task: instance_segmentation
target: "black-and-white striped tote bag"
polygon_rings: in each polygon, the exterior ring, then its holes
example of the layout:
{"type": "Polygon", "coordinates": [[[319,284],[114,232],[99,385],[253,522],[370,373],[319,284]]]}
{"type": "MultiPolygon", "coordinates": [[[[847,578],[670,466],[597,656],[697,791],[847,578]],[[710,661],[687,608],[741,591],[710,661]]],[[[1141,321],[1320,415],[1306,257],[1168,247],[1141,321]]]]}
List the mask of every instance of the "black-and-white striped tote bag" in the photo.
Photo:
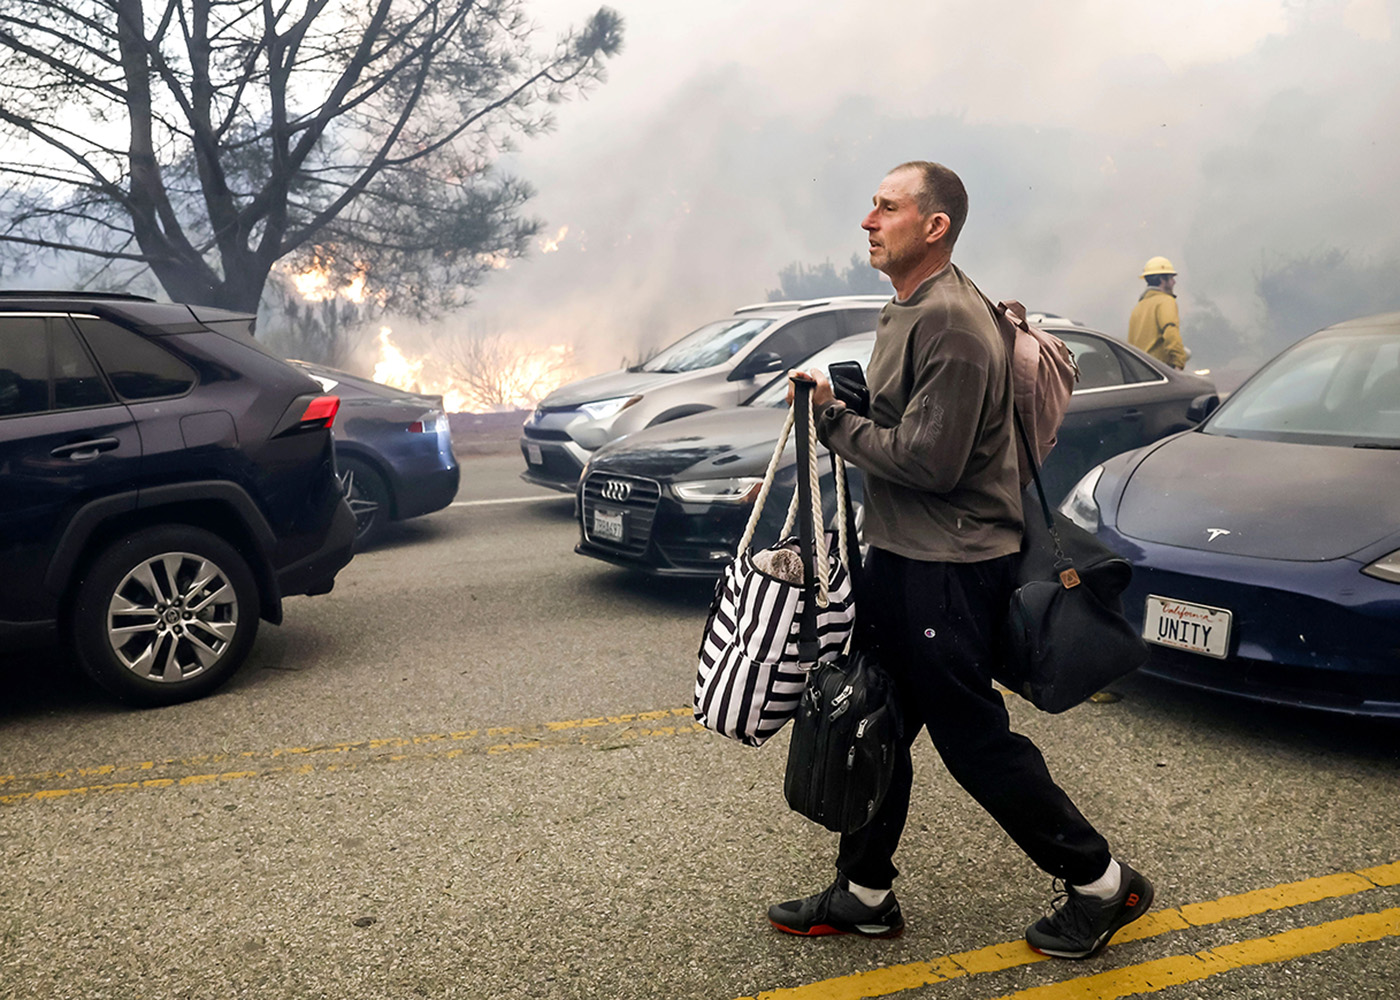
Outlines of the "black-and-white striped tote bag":
{"type": "MultiPolygon", "coordinates": [[[[804,601],[811,592],[817,602],[818,662],[833,659],[844,650],[853,627],[855,614],[851,580],[837,552],[847,552],[844,469],[837,458],[839,535],[834,539],[821,529],[821,510],[815,458],[809,464],[814,509],[802,515],[814,518],[818,585],[812,591],[757,568],[749,546],[793,423],[790,412],[737,553],[718,584],[702,640],[694,697],[694,717],[709,729],[752,746],[760,746],[795,714],[812,664],[799,661],[799,635],[804,601]]],[[[778,547],[796,549],[797,543],[790,536],[797,512],[796,489],[778,547]]],[[[816,455],[814,439],[808,454],[816,455]]]]}

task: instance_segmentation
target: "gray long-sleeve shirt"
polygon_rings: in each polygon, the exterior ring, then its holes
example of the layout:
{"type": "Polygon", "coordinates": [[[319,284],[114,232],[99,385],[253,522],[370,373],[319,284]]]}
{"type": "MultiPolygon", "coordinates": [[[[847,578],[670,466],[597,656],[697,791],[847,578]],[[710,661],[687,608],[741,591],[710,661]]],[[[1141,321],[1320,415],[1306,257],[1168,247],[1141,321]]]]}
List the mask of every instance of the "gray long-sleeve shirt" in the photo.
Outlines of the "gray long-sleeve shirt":
{"type": "Polygon", "coordinates": [[[981,294],[959,269],[951,264],[923,283],[906,301],[891,300],[882,310],[866,378],[871,393],[870,418],[863,418],[845,408],[828,404],[818,412],[818,434],[825,444],[865,473],[865,542],[915,560],[964,563],[986,560],[1020,551],[1022,515],[1014,438],[1011,373],[1001,335],[981,294]]]}

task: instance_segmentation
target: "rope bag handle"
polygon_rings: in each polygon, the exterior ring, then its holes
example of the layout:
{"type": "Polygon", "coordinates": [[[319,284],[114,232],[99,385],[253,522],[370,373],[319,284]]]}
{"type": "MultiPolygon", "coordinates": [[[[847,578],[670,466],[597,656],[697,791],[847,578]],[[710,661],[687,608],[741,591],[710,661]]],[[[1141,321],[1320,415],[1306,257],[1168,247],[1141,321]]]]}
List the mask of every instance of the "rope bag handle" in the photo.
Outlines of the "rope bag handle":
{"type": "MultiPolygon", "coordinates": [[[[799,452],[806,452],[808,458],[806,471],[811,486],[812,506],[810,513],[816,551],[817,605],[824,608],[829,606],[829,570],[826,534],[823,526],[817,455],[818,443],[811,392],[801,393],[808,408],[808,434],[805,448],[799,447],[799,452]]],[[[749,518],[737,548],[737,555],[749,551],[761,515],[774,482],[777,470],[795,424],[796,405],[789,410],[749,518]]],[[[844,461],[833,453],[837,491],[838,555],[849,565],[849,540],[847,536],[845,469],[844,461]]],[[[790,538],[798,516],[799,494],[795,488],[779,538],[790,538]]]]}

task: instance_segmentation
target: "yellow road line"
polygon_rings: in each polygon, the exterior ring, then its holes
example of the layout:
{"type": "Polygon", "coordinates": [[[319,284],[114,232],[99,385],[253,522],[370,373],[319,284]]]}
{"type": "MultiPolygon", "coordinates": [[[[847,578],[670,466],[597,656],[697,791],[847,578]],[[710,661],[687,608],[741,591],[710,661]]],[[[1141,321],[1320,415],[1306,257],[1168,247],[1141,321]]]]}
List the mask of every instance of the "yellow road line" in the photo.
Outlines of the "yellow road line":
{"type": "Polygon", "coordinates": [[[0,805],[73,796],[214,783],[280,775],[351,770],[370,764],[452,759],[468,754],[496,755],[552,747],[587,745],[603,751],[630,745],[638,739],[676,736],[705,731],[697,722],[677,723],[676,719],[694,720],[691,708],[676,708],[552,722],[538,726],[494,727],[342,743],[213,754],[0,776],[0,805]],[[129,778],[125,780],[73,783],[93,778],[129,778]]]}
{"type": "MultiPolygon", "coordinates": [[[[1367,891],[1374,888],[1400,885],[1400,861],[1388,864],[1293,882],[1204,902],[1151,912],[1115,935],[1113,945],[1150,938],[1174,931],[1205,926],[1367,891]]],[[[800,986],[766,991],[742,1000],[857,1000],[884,996],[953,979],[1029,965],[1049,959],[1031,950],[1023,940],[997,944],[936,959],[871,970],[800,986]]]]}
{"type": "Polygon", "coordinates": [[[1267,937],[1236,942],[1193,954],[1179,955],[1051,984],[1026,989],[1004,996],[998,1000],[1114,1000],[1154,992],[1243,968],[1282,962],[1335,949],[1347,945],[1373,942],[1400,935],[1400,907],[1294,929],[1267,937]]]}

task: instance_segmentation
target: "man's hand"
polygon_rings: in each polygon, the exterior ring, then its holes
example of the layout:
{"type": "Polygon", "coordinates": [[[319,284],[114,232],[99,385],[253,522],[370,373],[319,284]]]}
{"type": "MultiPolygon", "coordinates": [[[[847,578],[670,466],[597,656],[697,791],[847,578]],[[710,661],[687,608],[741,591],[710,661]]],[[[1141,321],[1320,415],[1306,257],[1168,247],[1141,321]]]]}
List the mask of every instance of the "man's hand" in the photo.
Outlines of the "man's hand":
{"type": "Polygon", "coordinates": [[[815,383],[812,399],[815,408],[826,403],[833,403],[839,406],[845,406],[840,401],[836,400],[829,380],[824,371],[819,368],[815,368],[809,371],[789,370],[788,375],[789,379],[786,399],[789,406],[793,403],[795,396],[795,387],[792,380],[794,376],[804,376],[815,383]]]}

